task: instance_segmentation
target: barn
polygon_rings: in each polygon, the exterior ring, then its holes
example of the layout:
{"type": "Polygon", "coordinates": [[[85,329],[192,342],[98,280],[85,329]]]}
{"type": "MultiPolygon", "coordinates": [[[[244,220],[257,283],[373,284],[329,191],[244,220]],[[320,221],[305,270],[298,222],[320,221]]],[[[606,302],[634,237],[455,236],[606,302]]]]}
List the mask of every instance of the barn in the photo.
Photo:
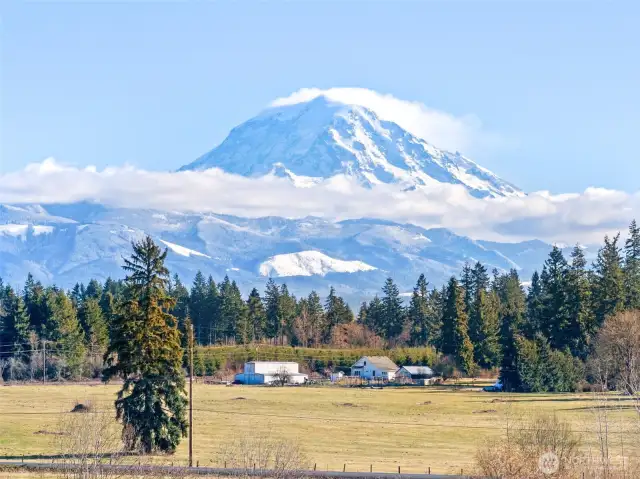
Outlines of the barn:
{"type": "Polygon", "coordinates": [[[300,384],[305,383],[308,379],[308,375],[299,372],[299,364],[295,362],[261,361],[252,361],[245,363],[243,372],[235,375],[235,382],[242,384],[249,384],[253,385],[260,384],[272,384],[284,380],[290,384],[300,384]]]}
{"type": "Polygon", "coordinates": [[[410,382],[416,384],[422,384],[420,385],[428,384],[434,380],[436,376],[433,370],[427,366],[404,366],[398,370],[396,374],[396,379],[405,382],[410,382]]]}

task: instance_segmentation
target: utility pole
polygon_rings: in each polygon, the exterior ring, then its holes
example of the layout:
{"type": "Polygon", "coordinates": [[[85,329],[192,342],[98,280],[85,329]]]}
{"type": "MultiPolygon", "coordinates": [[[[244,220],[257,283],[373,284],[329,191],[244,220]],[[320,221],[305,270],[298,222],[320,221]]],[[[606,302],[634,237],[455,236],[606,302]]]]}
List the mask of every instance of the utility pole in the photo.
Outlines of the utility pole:
{"type": "Polygon", "coordinates": [[[42,340],[42,344],[43,350],[42,348],[43,356],[43,384],[46,384],[46,340],[42,340]]]}
{"type": "Polygon", "coordinates": [[[194,364],[193,358],[194,342],[194,334],[193,325],[191,322],[189,332],[189,365],[190,369],[189,378],[189,467],[193,467],[193,386],[194,364]]]}

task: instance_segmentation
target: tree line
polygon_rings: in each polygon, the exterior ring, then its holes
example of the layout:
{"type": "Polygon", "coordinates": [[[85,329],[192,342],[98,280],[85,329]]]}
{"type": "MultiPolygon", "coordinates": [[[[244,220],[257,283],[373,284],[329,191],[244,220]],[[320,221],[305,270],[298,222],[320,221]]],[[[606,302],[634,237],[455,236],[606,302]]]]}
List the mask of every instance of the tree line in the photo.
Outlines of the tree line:
{"type": "MultiPolygon", "coordinates": [[[[481,369],[499,369],[504,386],[509,390],[528,391],[565,391],[575,389],[579,381],[588,376],[587,365],[592,353],[595,339],[606,318],[622,311],[640,309],[640,230],[635,221],[630,224],[628,238],[622,243],[620,235],[605,238],[594,263],[589,266],[581,246],[575,246],[568,257],[555,245],[539,272],[535,272],[526,288],[515,269],[507,272],[489,271],[480,263],[464,265],[460,274],[439,288],[431,287],[424,275],[420,275],[409,300],[405,301],[393,279],[387,279],[379,296],[362,303],[355,314],[345,300],[332,287],[325,299],[313,290],[305,297],[295,297],[286,286],[269,279],[262,294],[254,287],[245,299],[236,283],[227,277],[218,282],[199,271],[189,288],[175,275],[163,283],[169,301],[162,308],[175,319],[184,348],[186,325],[193,324],[196,342],[201,345],[262,343],[308,347],[354,347],[429,346],[467,375],[474,376],[481,369]]],[[[116,319],[127,306],[127,285],[125,280],[107,279],[103,284],[93,279],[87,284],[77,284],[69,292],[55,286],[44,286],[29,275],[23,288],[17,291],[0,281],[0,361],[5,360],[4,376],[19,379],[41,374],[40,350],[46,346],[53,359],[47,362],[45,374],[62,377],[101,374],[103,358],[113,340],[116,319]]]]}

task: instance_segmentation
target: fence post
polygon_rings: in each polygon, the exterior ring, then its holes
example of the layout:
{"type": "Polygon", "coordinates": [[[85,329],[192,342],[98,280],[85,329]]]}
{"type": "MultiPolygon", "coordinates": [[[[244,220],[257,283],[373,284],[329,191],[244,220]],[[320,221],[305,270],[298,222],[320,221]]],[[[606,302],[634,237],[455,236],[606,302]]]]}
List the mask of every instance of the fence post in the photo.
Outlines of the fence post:
{"type": "Polygon", "coordinates": [[[370,473],[372,473],[373,472],[372,465],[371,463],[370,468],[370,473]]]}
{"type": "Polygon", "coordinates": [[[316,471],[317,465],[317,463],[314,463],[314,471],[316,471]]]}
{"type": "Polygon", "coordinates": [[[401,474],[401,468],[402,467],[398,466],[398,474],[401,474]]]}
{"type": "Polygon", "coordinates": [[[343,467],[343,472],[346,472],[346,462],[343,467]]]}
{"type": "Polygon", "coordinates": [[[431,475],[431,469],[429,465],[428,470],[428,474],[431,475]]]}

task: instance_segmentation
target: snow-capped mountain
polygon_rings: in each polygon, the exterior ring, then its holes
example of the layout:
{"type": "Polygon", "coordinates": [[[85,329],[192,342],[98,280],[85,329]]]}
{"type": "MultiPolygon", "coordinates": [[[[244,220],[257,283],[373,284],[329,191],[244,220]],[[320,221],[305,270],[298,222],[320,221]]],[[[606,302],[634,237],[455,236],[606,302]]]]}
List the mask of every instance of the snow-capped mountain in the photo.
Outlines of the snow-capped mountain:
{"type": "Polygon", "coordinates": [[[528,279],[534,268],[539,268],[551,247],[540,241],[506,244],[475,241],[442,229],[426,229],[411,225],[371,219],[350,220],[337,222],[319,218],[287,219],[278,217],[244,218],[211,214],[188,214],[136,209],[121,209],[83,203],[66,205],[0,205],[0,276],[6,282],[19,286],[29,272],[44,282],[69,287],[79,281],[123,277],[122,260],[131,253],[131,241],[150,235],[168,250],[167,266],[186,282],[191,282],[198,269],[220,281],[226,274],[238,283],[246,294],[252,287],[263,288],[268,276],[286,283],[295,294],[307,294],[312,288],[324,295],[332,285],[353,304],[377,293],[387,277],[392,276],[403,292],[410,292],[419,274],[424,273],[433,286],[443,284],[449,276],[459,273],[465,262],[481,261],[490,269],[518,269],[524,279],[528,279]]]}
{"type": "Polygon", "coordinates": [[[355,178],[362,184],[369,187],[379,184],[397,184],[403,188],[423,187],[440,183],[459,184],[466,187],[472,195],[479,197],[517,196],[525,194],[521,190],[460,154],[442,150],[413,135],[394,122],[382,120],[374,110],[363,106],[335,101],[321,94],[312,100],[271,108],[233,129],[221,144],[195,161],[182,167],[181,170],[203,170],[216,167],[228,172],[251,177],[271,174],[289,178],[299,187],[305,187],[336,175],[344,175],[355,178]]]}

